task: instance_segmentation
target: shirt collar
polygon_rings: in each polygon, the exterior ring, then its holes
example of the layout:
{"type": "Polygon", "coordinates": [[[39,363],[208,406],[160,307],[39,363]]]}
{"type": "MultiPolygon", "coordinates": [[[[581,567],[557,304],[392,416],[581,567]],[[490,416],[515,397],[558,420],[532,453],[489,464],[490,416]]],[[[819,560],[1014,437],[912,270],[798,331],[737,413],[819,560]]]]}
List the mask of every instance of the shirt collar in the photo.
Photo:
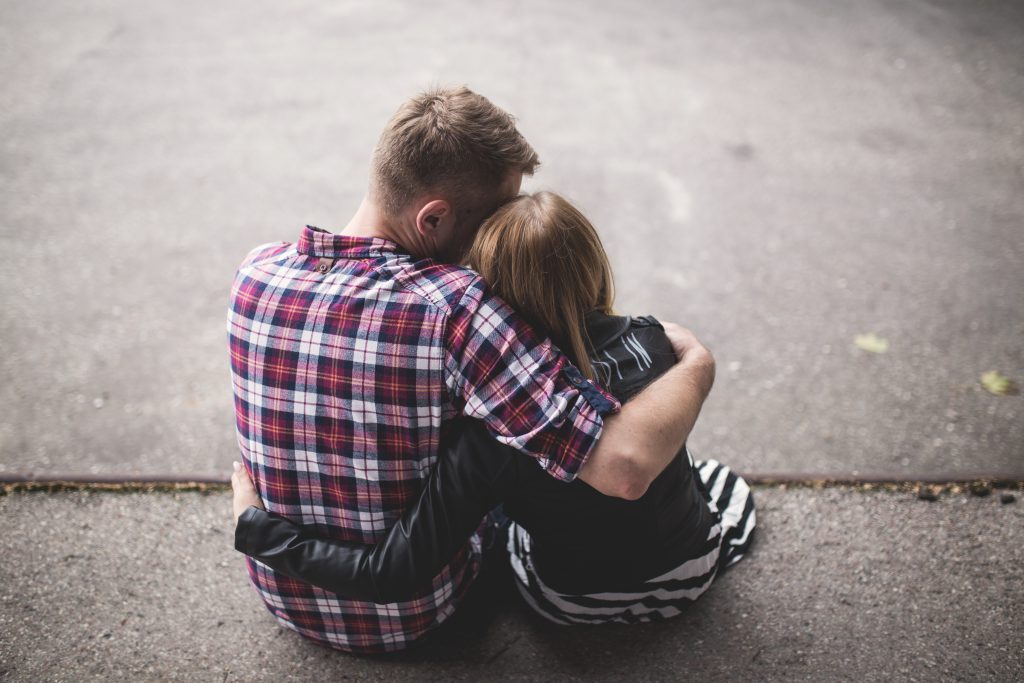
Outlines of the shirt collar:
{"type": "Polygon", "coordinates": [[[585,326],[593,352],[600,351],[622,336],[628,330],[632,323],[631,317],[625,316],[610,315],[594,309],[585,315],[585,326]]]}
{"type": "Polygon", "coordinates": [[[378,257],[388,253],[394,253],[400,250],[399,245],[387,239],[375,237],[359,237],[332,233],[316,227],[307,225],[303,229],[297,245],[297,250],[300,254],[317,257],[336,258],[357,258],[378,257]]]}

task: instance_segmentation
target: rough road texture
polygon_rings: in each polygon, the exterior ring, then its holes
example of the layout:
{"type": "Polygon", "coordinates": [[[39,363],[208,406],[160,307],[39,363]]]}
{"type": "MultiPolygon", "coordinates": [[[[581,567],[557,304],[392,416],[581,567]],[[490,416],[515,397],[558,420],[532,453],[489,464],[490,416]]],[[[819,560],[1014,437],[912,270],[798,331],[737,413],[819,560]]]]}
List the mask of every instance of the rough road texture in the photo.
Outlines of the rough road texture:
{"type": "Polygon", "coordinates": [[[719,381],[691,443],[697,452],[748,472],[982,473],[1024,476],[1024,398],[989,396],[977,382],[990,368],[1024,381],[1024,4],[1007,1],[726,2],[542,2],[496,3],[418,2],[173,2],[11,0],[0,5],[0,241],[5,249],[0,308],[0,473],[225,473],[235,452],[224,327],[227,292],[234,267],[256,243],[295,239],[303,222],[339,229],[362,196],[368,153],[386,117],[404,98],[431,82],[470,84],[516,114],[545,164],[528,187],[558,189],[576,200],[601,230],[618,274],[621,311],[653,313],[692,326],[718,355],[719,381]],[[888,354],[872,355],[854,348],[854,336],[868,331],[890,340],[888,354]]]}
{"type": "Polygon", "coordinates": [[[964,495],[945,496],[931,504],[906,493],[757,488],[760,531],[753,552],[725,575],[684,615],[660,625],[563,629],[531,616],[501,572],[490,575],[448,629],[427,646],[396,658],[356,658],[314,645],[277,626],[246,582],[242,557],[231,549],[230,498],[224,494],[13,494],[0,499],[5,528],[0,543],[0,681],[52,681],[512,680],[913,681],[958,680],[1019,680],[1024,674],[1024,613],[1021,609],[1021,586],[1024,581],[1024,506],[964,495]]]}

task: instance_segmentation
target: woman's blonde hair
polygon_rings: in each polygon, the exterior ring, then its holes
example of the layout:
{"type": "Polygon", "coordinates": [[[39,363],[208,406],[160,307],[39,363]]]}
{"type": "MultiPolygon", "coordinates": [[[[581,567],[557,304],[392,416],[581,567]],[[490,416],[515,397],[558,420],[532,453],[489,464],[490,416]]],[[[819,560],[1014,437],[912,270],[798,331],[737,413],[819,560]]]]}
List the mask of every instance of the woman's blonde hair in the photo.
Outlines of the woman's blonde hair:
{"type": "Polygon", "coordinates": [[[584,323],[584,316],[593,309],[611,314],[614,295],[613,275],[608,258],[596,230],[581,212],[561,196],[550,192],[539,192],[532,195],[522,195],[502,206],[482,225],[468,254],[468,262],[489,284],[494,292],[512,306],[533,324],[549,334],[553,341],[588,378],[593,379],[594,374],[589,361],[590,346],[584,323]]]}

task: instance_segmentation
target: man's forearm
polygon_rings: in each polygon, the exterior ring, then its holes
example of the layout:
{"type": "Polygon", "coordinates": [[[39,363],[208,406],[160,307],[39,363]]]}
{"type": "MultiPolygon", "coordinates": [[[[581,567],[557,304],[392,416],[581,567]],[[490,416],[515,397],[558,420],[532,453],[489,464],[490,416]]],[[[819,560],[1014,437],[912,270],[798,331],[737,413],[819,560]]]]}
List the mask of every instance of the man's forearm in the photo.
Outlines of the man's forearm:
{"type": "Polygon", "coordinates": [[[702,405],[713,385],[715,370],[714,357],[701,345],[687,351],[676,365],[621,408],[619,414],[606,417],[602,435],[578,477],[604,494],[629,499],[641,497],[650,484],[679,452],[698,418],[702,405]]]}

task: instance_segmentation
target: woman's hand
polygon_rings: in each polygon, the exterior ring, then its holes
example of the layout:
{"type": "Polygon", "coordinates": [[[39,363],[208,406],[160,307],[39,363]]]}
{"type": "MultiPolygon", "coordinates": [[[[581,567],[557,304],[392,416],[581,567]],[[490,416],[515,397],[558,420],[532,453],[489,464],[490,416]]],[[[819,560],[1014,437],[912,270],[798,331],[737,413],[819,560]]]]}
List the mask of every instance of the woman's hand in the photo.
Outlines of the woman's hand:
{"type": "Polygon", "coordinates": [[[236,524],[240,516],[248,507],[253,506],[263,510],[265,507],[255,487],[246,470],[237,461],[232,463],[234,469],[231,479],[233,494],[233,511],[236,524]]]}

